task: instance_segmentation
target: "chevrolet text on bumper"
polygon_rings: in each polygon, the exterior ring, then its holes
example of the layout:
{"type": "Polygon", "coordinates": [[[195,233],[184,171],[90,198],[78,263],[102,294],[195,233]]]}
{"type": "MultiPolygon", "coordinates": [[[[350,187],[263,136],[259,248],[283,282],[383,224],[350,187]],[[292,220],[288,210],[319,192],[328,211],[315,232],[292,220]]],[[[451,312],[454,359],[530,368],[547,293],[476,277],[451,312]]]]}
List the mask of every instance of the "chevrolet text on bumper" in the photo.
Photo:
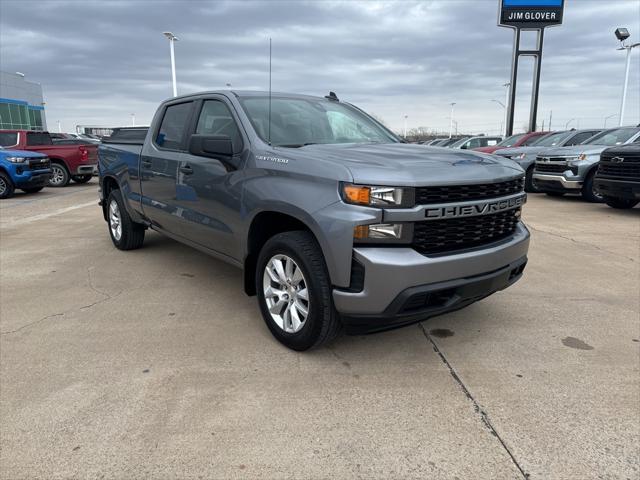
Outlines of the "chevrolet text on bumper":
{"type": "Polygon", "coordinates": [[[151,228],[243,269],[245,293],[256,296],[266,325],[278,341],[297,351],[325,344],[343,327],[349,333],[382,331],[456,310],[508,287],[521,278],[527,261],[529,233],[520,218],[526,199],[523,170],[511,161],[474,152],[404,144],[391,132],[356,107],[339,101],[333,93],[324,98],[296,95],[270,95],[260,92],[209,92],[170,99],[161,105],[143,141],[119,140],[116,133],[99,147],[100,202],[113,244],[122,251],[142,247],[145,229],[151,228]],[[175,136],[175,125],[165,130],[163,118],[194,118],[182,125],[182,135],[175,136]]]}

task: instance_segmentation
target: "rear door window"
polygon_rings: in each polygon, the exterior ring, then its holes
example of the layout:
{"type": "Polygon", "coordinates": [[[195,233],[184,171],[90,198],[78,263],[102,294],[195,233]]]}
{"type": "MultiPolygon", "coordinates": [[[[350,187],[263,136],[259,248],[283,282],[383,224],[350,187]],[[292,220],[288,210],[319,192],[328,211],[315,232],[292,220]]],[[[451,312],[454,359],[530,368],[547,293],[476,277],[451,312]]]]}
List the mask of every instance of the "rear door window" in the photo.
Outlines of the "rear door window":
{"type": "Polygon", "coordinates": [[[53,145],[53,143],[49,134],[40,132],[27,132],[27,146],[53,145]]]}
{"type": "Polygon", "coordinates": [[[193,102],[188,102],[168,106],[165,111],[156,139],[156,144],[161,147],[167,149],[178,150],[183,149],[184,137],[193,102]]]}

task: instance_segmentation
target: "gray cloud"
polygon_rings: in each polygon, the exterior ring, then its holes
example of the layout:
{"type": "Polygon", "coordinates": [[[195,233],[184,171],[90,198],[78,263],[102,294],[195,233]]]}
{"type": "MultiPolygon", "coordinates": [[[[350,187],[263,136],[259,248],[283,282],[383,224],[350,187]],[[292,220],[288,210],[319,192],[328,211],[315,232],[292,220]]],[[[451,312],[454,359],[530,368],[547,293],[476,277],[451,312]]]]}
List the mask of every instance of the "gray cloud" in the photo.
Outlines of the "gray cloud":
{"type": "MultiPolygon", "coordinates": [[[[259,1],[236,2],[175,1],[1,1],[0,6],[0,69],[25,72],[29,79],[43,84],[50,128],[59,119],[66,131],[78,124],[127,125],[133,112],[139,123],[149,123],[157,103],[171,94],[168,45],[161,32],[169,29],[181,38],[176,47],[179,93],[224,88],[227,82],[239,89],[265,89],[268,84],[268,37],[273,37],[273,85],[276,90],[325,95],[330,90],[384,119],[392,128],[401,129],[405,113],[410,127],[421,126],[449,129],[449,102],[457,102],[455,115],[461,130],[495,132],[504,113],[492,99],[504,100],[504,84],[509,76],[512,31],[496,27],[497,0],[436,0],[421,2],[295,2],[259,1]]],[[[539,115],[546,118],[552,109],[555,128],[572,118],[580,118],[580,126],[602,126],[604,116],[618,112],[624,61],[612,33],[617,26],[628,26],[637,41],[640,36],[640,3],[635,0],[606,1],[566,0],[565,25],[546,31],[539,115]]],[[[630,82],[626,123],[640,123],[640,52],[635,51],[630,82]]],[[[525,123],[531,70],[523,64],[516,126],[525,123]]]]}

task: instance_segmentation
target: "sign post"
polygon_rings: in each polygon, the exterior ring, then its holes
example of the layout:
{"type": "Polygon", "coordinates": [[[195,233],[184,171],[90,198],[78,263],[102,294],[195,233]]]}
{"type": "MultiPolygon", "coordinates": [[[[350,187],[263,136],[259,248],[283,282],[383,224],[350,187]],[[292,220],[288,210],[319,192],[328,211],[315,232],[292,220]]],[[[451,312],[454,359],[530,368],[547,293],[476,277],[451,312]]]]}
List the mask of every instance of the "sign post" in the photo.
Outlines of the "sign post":
{"type": "Polygon", "coordinates": [[[513,129],[519,58],[523,56],[533,56],[535,60],[532,95],[529,122],[529,131],[536,131],[537,113],[544,33],[544,29],[549,26],[554,26],[562,24],[564,7],[564,0],[499,0],[499,9],[498,26],[514,29],[514,44],[512,62],[509,99],[507,107],[507,115],[506,136],[513,135],[513,129]],[[536,31],[536,45],[534,50],[520,50],[520,43],[521,31],[536,31]]]}

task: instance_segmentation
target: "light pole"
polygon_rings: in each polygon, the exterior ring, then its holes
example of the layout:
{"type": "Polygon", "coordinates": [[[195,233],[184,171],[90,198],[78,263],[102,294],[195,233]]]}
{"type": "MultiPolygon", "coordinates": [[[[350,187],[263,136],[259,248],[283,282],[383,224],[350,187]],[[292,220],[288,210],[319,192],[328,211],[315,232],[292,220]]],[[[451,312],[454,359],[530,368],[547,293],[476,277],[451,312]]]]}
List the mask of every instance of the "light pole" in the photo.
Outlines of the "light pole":
{"type": "Polygon", "coordinates": [[[61,122],[59,119],[58,121],[57,121],[58,133],[62,133],[61,122]]]}
{"type": "Polygon", "coordinates": [[[569,129],[568,128],[568,126],[573,120],[574,122],[575,118],[570,119],[567,123],[566,121],[565,127],[565,130],[569,129]]]}
{"type": "Polygon", "coordinates": [[[407,132],[407,121],[408,115],[405,114],[404,117],[404,125],[403,136],[406,140],[407,132]]]}
{"type": "Polygon", "coordinates": [[[614,31],[617,38],[621,43],[621,46],[616,50],[626,50],[627,52],[626,59],[625,76],[623,84],[623,88],[619,118],[619,126],[622,126],[624,121],[624,113],[625,109],[629,75],[631,54],[633,48],[640,46],[640,43],[628,45],[624,42],[631,36],[627,28],[618,28],[614,31]]]}
{"type": "Polygon", "coordinates": [[[131,113],[130,116],[131,114],[131,120],[132,118],[131,123],[132,121],[131,126],[134,127],[135,127],[135,113],[131,113]]]}
{"type": "Polygon", "coordinates": [[[174,46],[174,42],[180,40],[171,32],[163,32],[163,35],[169,40],[170,46],[171,66],[172,76],[173,92],[173,96],[176,97],[177,95],[177,87],[176,78],[175,61],[174,46]]]}
{"type": "Polygon", "coordinates": [[[453,121],[454,106],[456,105],[456,102],[452,102],[451,104],[450,102],[451,107],[450,120],[450,127],[449,138],[453,137],[452,136],[454,119],[453,121]]]}
{"type": "Polygon", "coordinates": [[[619,114],[612,114],[604,118],[604,127],[606,130],[607,124],[608,119],[612,118],[618,115],[619,114]]]}
{"type": "Polygon", "coordinates": [[[505,87],[506,94],[504,106],[505,105],[505,109],[504,130],[504,134],[505,138],[507,137],[507,133],[508,113],[508,109],[506,106],[509,105],[509,98],[511,82],[508,82],[502,85],[505,87]]]}

